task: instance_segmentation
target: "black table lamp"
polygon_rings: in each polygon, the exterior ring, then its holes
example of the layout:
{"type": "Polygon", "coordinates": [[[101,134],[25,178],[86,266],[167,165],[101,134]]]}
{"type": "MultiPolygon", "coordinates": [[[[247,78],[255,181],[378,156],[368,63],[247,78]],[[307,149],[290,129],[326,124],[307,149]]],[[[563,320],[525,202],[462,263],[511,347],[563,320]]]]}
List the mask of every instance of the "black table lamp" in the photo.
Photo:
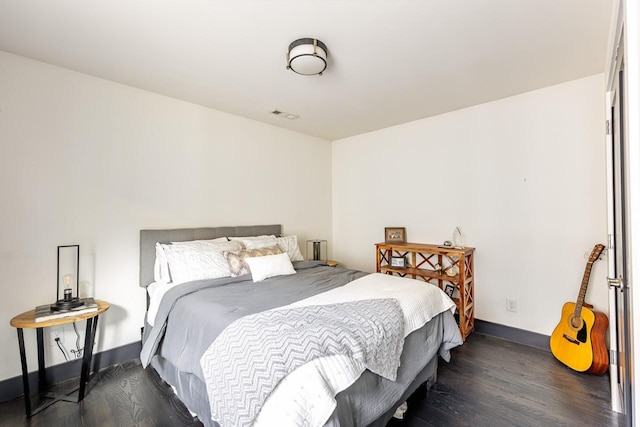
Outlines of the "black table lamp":
{"type": "Polygon", "coordinates": [[[58,246],[57,253],[57,293],[56,302],[49,307],[54,311],[67,310],[83,305],[79,297],[79,245],[67,245],[65,246],[58,246]]]}

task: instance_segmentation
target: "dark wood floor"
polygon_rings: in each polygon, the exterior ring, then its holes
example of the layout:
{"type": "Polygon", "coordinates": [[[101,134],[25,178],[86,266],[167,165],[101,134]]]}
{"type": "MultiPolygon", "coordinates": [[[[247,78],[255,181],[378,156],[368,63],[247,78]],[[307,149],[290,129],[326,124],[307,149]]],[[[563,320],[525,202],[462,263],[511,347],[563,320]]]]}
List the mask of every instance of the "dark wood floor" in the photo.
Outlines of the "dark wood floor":
{"type": "MultiPolygon", "coordinates": [[[[463,346],[454,350],[452,363],[440,363],[438,383],[425,395],[419,392],[409,401],[409,410],[402,422],[392,421],[389,425],[407,427],[439,426],[624,426],[624,417],[609,411],[608,376],[597,377],[576,373],[558,363],[549,353],[481,334],[476,333],[471,335],[463,346]]],[[[143,370],[137,360],[107,368],[97,373],[90,384],[89,393],[81,404],[59,402],[28,420],[24,416],[24,403],[22,398],[0,404],[0,426],[119,426],[156,426],[161,427],[200,426],[200,422],[194,422],[186,409],[153,370],[143,370]]],[[[69,384],[60,384],[61,389],[69,384]]]]}

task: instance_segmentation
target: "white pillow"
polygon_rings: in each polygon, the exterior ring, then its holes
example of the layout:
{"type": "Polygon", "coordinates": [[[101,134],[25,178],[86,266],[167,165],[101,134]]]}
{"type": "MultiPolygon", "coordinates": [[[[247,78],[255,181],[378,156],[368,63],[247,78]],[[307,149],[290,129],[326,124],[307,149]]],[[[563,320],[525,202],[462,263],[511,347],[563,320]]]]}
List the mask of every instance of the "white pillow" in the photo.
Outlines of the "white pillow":
{"type": "Polygon", "coordinates": [[[296,274],[288,255],[285,253],[280,254],[263,256],[259,257],[249,257],[245,258],[245,262],[249,265],[253,280],[253,282],[258,282],[271,277],[282,275],[287,275],[296,274]]]}
{"type": "Polygon", "coordinates": [[[260,249],[266,247],[273,246],[277,244],[277,240],[275,236],[265,236],[264,238],[252,239],[241,239],[242,242],[247,249],[260,249]]]}
{"type": "Polygon", "coordinates": [[[297,235],[291,235],[277,238],[276,241],[278,245],[282,251],[288,254],[291,261],[300,261],[305,260],[301,254],[297,241],[297,235]]]}
{"type": "Polygon", "coordinates": [[[230,276],[230,272],[228,264],[223,254],[223,251],[237,251],[242,249],[242,242],[234,241],[229,241],[225,242],[194,242],[188,245],[182,244],[163,245],[167,259],[171,278],[174,283],[182,283],[196,280],[217,278],[230,276]]]}
{"type": "MultiPolygon", "coordinates": [[[[154,282],[161,283],[167,283],[171,282],[168,263],[164,249],[165,244],[157,242],[156,245],[156,256],[154,264],[154,282]]],[[[172,242],[171,245],[187,245],[198,244],[202,242],[226,242],[229,240],[225,237],[208,240],[200,240],[177,242],[172,242]]]]}
{"type": "Polygon", "coordinates": [[[268,246],[272,246],[276,244],[275,239],[276,239],[275,235],[261,235],[259,236],[230,237],[227,238],[230,240],[241,241],[246,249],[259,249],[268,246]]]}
{"type": "Polygon", "coordinates": [[[259,236],[253,236],[233,237],[228,237],[229,240],[259,240],[271,238],[275,238],[275,235],[261,235],[259,236]]]}
{"type": "Polygon", "coordinates": [[[154,283],[167,283],[171,281],[168,264],[165,252],[162,244],[158,242],[155,246],[156,252],[154,267],[154,283]]]}

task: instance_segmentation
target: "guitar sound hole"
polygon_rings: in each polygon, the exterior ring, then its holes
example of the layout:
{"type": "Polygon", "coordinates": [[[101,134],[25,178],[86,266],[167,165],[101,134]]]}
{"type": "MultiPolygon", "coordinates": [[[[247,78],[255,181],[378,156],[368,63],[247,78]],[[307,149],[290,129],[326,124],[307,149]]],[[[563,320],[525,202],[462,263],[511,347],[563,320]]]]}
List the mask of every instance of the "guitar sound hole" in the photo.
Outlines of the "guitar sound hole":
{"type": "Polygon", "coordinates": [[[573,329],[577,329],[576,339],[579,343],[586,343],[587,337],[587,328],[586,324],[581,317],[571,317],[570,324],[573,329]]]}
{"type": "Polygon", "coordinates": [[[579,317],[572,317],[570,322],[572,327],[575,329],[577,329],[583,327],[584,327],[584,325],[581,318],[579,317]]]}

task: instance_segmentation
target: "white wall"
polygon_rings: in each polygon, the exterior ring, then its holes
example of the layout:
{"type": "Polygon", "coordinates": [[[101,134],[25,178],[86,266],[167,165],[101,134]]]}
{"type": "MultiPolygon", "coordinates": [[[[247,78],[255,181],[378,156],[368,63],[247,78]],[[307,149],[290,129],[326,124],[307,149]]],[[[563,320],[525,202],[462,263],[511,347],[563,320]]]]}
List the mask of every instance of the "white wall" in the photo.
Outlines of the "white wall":
{"type": "MultiPolygon", "coordinates": [[[[606,243],[606,172],[604,138],[604,84],[602,74],[378,131],[333,142],[333,257],[346,266],[371,271],[375,270],[375,243],[383,240],[384,226],[404,226],[410,242],[439,243],[450,238],[456,225],[465,232],[467,245],[476,247],[476,276],[475,299],[476,318],[549,335],[558,322],[563,302],[576,300],[586,261],[585,254],[591,251],[595,243],[606,243]],[[506,312],[506,297],[517,299],[517,313],[506,312]]],[[[595,263],[587,299],[599,309],[607,312],[606,262],[595,263]]]]}
{"type": "MultiPolygon", "coordinates": [[[[243,225],[282,223],[286,234],[297,234],[302,242],[311,237],[331,237],[331,149],[330,142],[268,125],[0,52],[0,259],[2,278],[0,316],[1,380],[21,374],[15,330],[8,325],[13,316],[55,299],[56,246],[66,244],[81,245],[81,292],[111,302],[111,310],[101,317],[97,352],[139,341],[145,306],[145,292],[138,286],[139,230],[143,228],[243,225]]],[[[35,332],[25,332],[30,370],[36,369],[35,332]]],[[[68,327],[65,344],[71,348],[76,338],[68,327]]],[[[56,349],[48,365],[64,361],[56,349]]]]}
{"type": "MultiPolygon", "coordinates": [[[[332,257],[347,266],[370,271],[375,270],[374,243],[382,240],[384,226],[407,226],[409,241],[437,243],[449,238],[456,224],[462,227],[469,245],[476,247],[476,318],[550,335],[557,322],[562,302],[575,300],[584,267],[584,253],[606,238],[603,77],[599,75],[328,144],[323,140],[0,52],[0,269],[3,273],[0,315],[1,380],[20,375],[16,334],[8,324],[12,316],[55,298],[55,255],[58,244],[81,244],[81,291],[111,302],[112,308],[101,320],[97,352],[138,341],[144,313],[144,291],[138,287],[138,233],[140,228],[153,228],[282,223],[286,234],[298,234],[302,242],[311,237],[330,237],[332,257]],[[505,297],[518,299],[518,313],[505,312],[505,297]]],[[[607,309],[604,263],[596,263],[587,298],[603,311],[607,309]]],[[[35,333],[26,332],[30,369],[35,369],[35,333]]],[[[50,364],[62,362],[61,356],[47,346],[50,364]]],[[[73,346],[71,328],[66,333],[66,346],[73,346]]]]}

